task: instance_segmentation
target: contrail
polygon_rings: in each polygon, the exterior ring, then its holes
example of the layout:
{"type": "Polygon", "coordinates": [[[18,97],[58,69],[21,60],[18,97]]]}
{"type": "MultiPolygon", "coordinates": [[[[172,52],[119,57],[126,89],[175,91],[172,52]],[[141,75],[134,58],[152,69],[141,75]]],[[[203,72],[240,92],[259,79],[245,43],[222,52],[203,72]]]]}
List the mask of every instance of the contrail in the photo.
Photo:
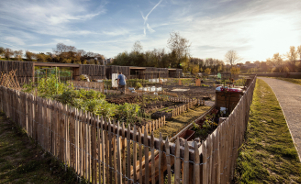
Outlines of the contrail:
{"type": "Polygon", "coordinates": [[[151,10],[146,16],[145,18],[142,13],[141,11],[141,14],[144,20],[144,24],[145,24],[148,18],[148,17],[151,13],[163,0],[160,0],[151,10]]]}

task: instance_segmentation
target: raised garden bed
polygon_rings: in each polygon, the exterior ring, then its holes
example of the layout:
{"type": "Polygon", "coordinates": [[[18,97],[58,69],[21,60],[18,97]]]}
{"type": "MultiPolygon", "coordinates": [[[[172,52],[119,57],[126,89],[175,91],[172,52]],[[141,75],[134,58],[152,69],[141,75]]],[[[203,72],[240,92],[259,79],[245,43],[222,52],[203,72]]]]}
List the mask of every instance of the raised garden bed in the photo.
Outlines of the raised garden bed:
{"type": "Polygon", "coordinates": [[[194,123],[192,128],[190,129],[194,131],[195,131],[195,138],[199,138],[201,140],[205,140],[217,127],[219,123],[219,119],[221,116],[220,111],[214,108],[213,108],[210,113],[206,116],[200,119],[194,123]]]}
{"type": "Polygon", "coordinates": [[[210,106],[197,106],[195,107],[190,109],[180,115],[175,117],[168,121],[166,121],[166,124],[153,132],[155,137],[159,137],[161,132],[164,140],[167,136],[170,138],[174,136],[184,127],[199,117],[206,112],[206,111],[210,109],[210,106]]]}

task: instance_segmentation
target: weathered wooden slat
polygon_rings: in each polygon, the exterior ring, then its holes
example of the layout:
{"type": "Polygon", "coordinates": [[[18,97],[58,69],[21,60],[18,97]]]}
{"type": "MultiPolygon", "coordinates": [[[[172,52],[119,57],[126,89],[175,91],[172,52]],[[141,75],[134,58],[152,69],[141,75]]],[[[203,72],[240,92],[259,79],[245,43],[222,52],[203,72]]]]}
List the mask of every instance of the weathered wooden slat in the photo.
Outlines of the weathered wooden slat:
{"type": "Polygon", "coordinates": [[[107,179],[106,181],[106,171],[107,171],[105,163],[108,163],[106,162],[107,160],[105,159],[106,155],[105,147],[106,139],[105,134],[103,130],[104,128],[104,120],[102,116],[101,119],[101,128],[100,126],[101,130],[100,128],[101,134],[101,140],[102,146],[101,144],[102,154],[102,163],[103,161],[102,166],[102,182],[105,183],[106,183],[107,179]]]}
{"type": "Polygon", "coordinates": [[[91,148],[92,142],[91,138],[92,138],[91,134],[92,134],[91,129],[91,127],[92,129],[91,124],[93,120],[92,119],[91,113],[89,111],[88,114],[87,118],[88,132],[87,140],[88,144],[88,178],[87,178],[89,182],[91,181],[92,171],[92,152],[91,148]]]}
{"type": "MultiPolygon", "coordinates": [[[[118,173],[116,172],[117,170],[117,166],[118,168],[117,163],[117,151],[118,153],[117,146],[117,135],[113,135],[113,142],[112,140],[113,146],[113,150],[114,158],[113,156],[114,164],[114,171],[115,169],[114,174],[114,178],[115,184],[118,184],[118,173]]],[[[117,128],[115,125],[113,128],[114,133],[115,132],[115,128],[117,128]]]]}
{"type": "Polygon", "coordinates": [[[101,161],[102,153],[101,146],[100,135],[101,137],[100,130],[100,120],[98,115],[97,114],[96,121],[96,131],[97,141],[96,141],[97,143],[96,148],[97,146],[98,154],[96,155],[97,159],[97,172],[96,172],[98,175],[97,180],[98,178],[98,183],[100,184],[101,182],[101,175],[102,177],[101,172],[102,172],[101,165],[101,161]]]}
{"type": "MultiPolygon", "coordinates": [[[[98,142],[96,136],[96,118],[93,114],[91,126],[91,132],[92,130],[91,134],[92,138],[91,143],[92,143],[91,145],[92,157],[91,161],[92,159],[92,183],[95,184],[97,183],[97,164],[96,160],[97,158],[96,154],[96,150],[98,147],[97,148],[98,142]]],[[[98,150],[98,154],[100,154],[99,152],[98,150]]]]}
{"type": "Polygon", "coordinates": [[[171,184],[171,161],[170,156],[169,141],[167,136],[165,143],[166,151],[167,167],[168,183],[169,184],[171,184]]]}
{"type": "Polygon", "coordinates": [[[138,136],[139,148],[139,183],[142,183],[143,182],[142,177],[142,144],[141,139],[142,141],[141,136],[141,129],[139,128],[138,136]]]}
{"type": "MultiPolygon", "coordinates": [[[[137,162],[137,149],[136,136],[134,136],[133,143],[133,170],[134,182],[138,181],[137,180],[137,164],[136,166],[137,162]]],[[[135,124],[134,126],[134,135],[138,134],[137,133],[137,129],[135,124]]]]}
{"type": "Polygon", "coordinates": [[[193,173],[194,171],[193,176],[193,183],[196,184],[200,184],[200,164],[199,166],[200,162],[200,158],[198,150],[198,146],[196,141],[194,141],[194,148],[195,148],[194,150],[196,154],[195,155],[194,166],[193,173]]]}
{"type": "MultiPolygon", "coordinates": [[[[118,149],[117,154],[117,163],[118,179],[118,184],[121,184],[122,182],[122,170],[121,165],[122,167],[121,158],[121,139],[120,134],[117,134],[117,151],[118,149]]],[[[118,121],[118,126],[117,128],[119,131],[120,127],[119,123],[118,121]]]]}
{"type": "Polygon", "coordinates": [[[164,179],[163,166],[163,145],[164,147],[163,142],[163,140],[161,132],[160,131],[160,136],[159,140],[160,144],[159,151],[159,184],[163,184],[164,183],[164,179]]]}
{"type": "Polygon", "coordinates": [[[175,171],[175,176],[174,174],[175,182],[176,184],[180,184],[180,174],[181,166],[180,151],[180,146],[179,137],[177,137],[176,142],[176,154],[175,167],[174,165],[175,171]]]}
{"type": "MultiPolygon", "coordinates": [[[[109,143],[110,145],[109,134],[110,134],[109,131],[106,131],[106,135],[104,136],[106,136],[105,141],[106,139],[106,163],[105,161],[106,165],[106,181],[107,183],[110,182],[110,175],[109,160],[110,151],[109,147],[110,149],[109,143]]],[[[104,129],[106,129],[110,127],[110,125],[107,121],[104,127],[104,129]]]]}
{"type": "Polygon", "coordinates": [[[184,162],[184,169],[183,169],[184,171],[182,175],[184,176],[183,184],[189,184],[189,153],[188,144],[186,140],[185,141],[185,147],[184,162]]]}
{"type": "Polygon", "coordinates": [[[154,144],[154,135],[152,131],[151,136],[151,142],[150,146],[151,150],[151,176],[152,184],[155,184],[156,183],[155,174],[155,159],[154,144]]]}
{"type": "MultiPolygon", "coordinates": [[[[109,120],[108,127],[109,127],[108,131],[109,129],[108,133],[108,137],[109,143],[108,141],[109,146],[108,151],[109,162],[109,166],[112,167],[112,134],[111,129],[112,125],[110,121],[109,120]]],[[[113,171],[110,167],[109,169],[109,178],[108,180],[110,184],[114,183],[113,182],[113,171]]]]}
{"type": "MultiPolygon", "coordinates": [[[[144,145],[145,161],[145,183],[148,183],[149,181],[149,156],[148,139],[145,139],[144,141],[144,145]]],[[[144,137],[148,137],[148,134],[146,130],[144,132],[144,137]]]]}
{"type": "MultiPolygon", "coordinates": [[[[122,172],[124,176],[126,173],[126,161],[125,156],[126,152],[125,154],[126,147],[125,132],[125,126],[123,121],[122,124],[122,172]]],[[[125,183],[125,178],[123,182],[125,183]]]]}
{"type": "MultiPolygon", "coordinates": [[[[130,134],[127,134],[127,161],[126,166],[127,164],[127,170],[126,174],[127,178],[127,183],[130,184],[131,182],[131,159],[130,144],[130,134]]],[[[128,124],[128,128],[127,129],[129,133],[130,130],[130,124],[128,124]]]]}

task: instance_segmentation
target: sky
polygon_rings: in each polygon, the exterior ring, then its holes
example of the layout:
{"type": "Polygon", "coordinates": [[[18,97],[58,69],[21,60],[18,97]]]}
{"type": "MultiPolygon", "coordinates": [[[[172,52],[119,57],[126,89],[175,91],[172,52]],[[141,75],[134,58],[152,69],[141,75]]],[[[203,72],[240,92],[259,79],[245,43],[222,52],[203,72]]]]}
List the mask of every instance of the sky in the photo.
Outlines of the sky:
{"type": "Polygon", "coordinates": [[[275,53],[284,54],[289,51],[289,47],[301,45],[301,0],[116,0],[112,1],[96,0],[0,0],[0,46],[10,48],[14,50],[28,50],[34,52],[50,52],[55,48],[57,43],[63,43],[81,49],[102,54],[107,58],[112,58],[121,52],[131,51],[134,43],[140,41],[145,51],[164,48],[168,52],[167,41],[173,31],[179,32],[181,36],[189,40],[191,44],[190,50],[191,56],[204,59],[213,58],[224,60],[226,52],[230,50],[236,50],[242,61],[264,61],[275,53]]]}

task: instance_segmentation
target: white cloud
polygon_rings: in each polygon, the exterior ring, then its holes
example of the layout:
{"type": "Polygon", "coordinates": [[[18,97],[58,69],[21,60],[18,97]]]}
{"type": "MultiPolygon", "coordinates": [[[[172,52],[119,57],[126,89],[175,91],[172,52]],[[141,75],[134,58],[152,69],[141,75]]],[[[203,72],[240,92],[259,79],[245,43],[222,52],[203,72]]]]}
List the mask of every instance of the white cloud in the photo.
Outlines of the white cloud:
{"type": "MultiPolygon", "coordinates": [[[[112,57],[125,50],[131,50],[133,43],[139,39],[143,44],[144,50],[166,47],[166,42],[171,31],[179,31],[181,35],[192,42],[191,49],[192,56],[202,58],[213,57],[224,60],[224,55],[229,49],[234,49],[246,60],[264,60],[277,52],[284,53],[288,51],[290,45],[300,45],[301,35],[301,21],[300,0],[272,0],[260,1],[256,0],[242,1],[219,0],[207,1],[195,1],[173,0],[163,2],[163,0],[153,0],[154,4],[147,10],[143,9],[147,16],[137,10],[145,7],[149,2],[140,1],[138,6],[135,1],[123,2],[122,6],[108,6],[113,8],[109,10],[110,14],[106,15],[105,3],[100,3],[97,8],[96,2],[81,0],[55,0],[49,1],[12,0],[8,1],[0,1],[0,41],[4,44],[9,44],[21,48],[20,44],[25,44],[27,50],[37,49],[41,52],[50,51],[59,41],[69,45],[74,45],[78,48],[95,52],[99,52],[107,56],[112,57]],[[143,28],[141,22],[140,13],[143,19],[143,28]],[[9,41],[4,38],[11,37],[9,41]],[[146,36],[147,32],[152,33],[146,36]]],[[[112,5],[118,3],[111,1],[112,5]]]]}
{"type": "Polygon", "coordinates": [[[10,36],[8,37],[3,38],[7,41],[14,43],[18,45],[25,45],[24,41],[21,39],[16,37],[10,36]]]}
{"type": "Polygon", "coordinates": [[[34,3],[28,0],[23,0],[21,1],[4,1],[0,2],[0,7],[1,19],[8,23],[12,27],[35,32],[41,34],[59,36],[69,36],[70,34],[79,35],[91,34],[90,30],[81,29],[75,32],[69,24],[72,23],[83,22],[91,19],[101,14],[106,13],[106,9],[101,1],[99,7],[94,7],[94,11],[88,6],[88,2],[75,1],[67,0],[61,1],[57,0],[45,2],[46,1],[39,1],[34,3]]]}
{"type": "Polygon", "coordinates": [[[119,28],[121,29],[118,29],[110,31],[103,31],[102,33],[106,35],[112,36],[116,36],[125,35],[129,34],[129,31],[125,29],[119,28]]]}

